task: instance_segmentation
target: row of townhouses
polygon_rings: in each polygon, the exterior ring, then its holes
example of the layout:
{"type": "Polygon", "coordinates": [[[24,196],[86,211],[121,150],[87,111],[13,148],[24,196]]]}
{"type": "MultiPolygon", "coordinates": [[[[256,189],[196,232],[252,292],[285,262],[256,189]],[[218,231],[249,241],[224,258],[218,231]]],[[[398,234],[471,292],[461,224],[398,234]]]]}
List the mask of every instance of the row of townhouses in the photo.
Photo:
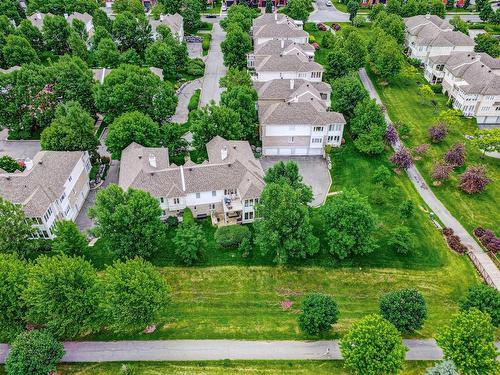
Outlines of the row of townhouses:
{"type": "Polygon", "coordinates": [[[25,159],[25,168],[23,172],[8,173],[0,169],[0,196],[12,203],[22,205],[26,216],[36,229],[34,237],[38,238],[53,239],[53,226],[57,220],[75,220],[89,192],[89,174],[91,166],[88,152],[41,151],[32,159],[25,159]]]}
{"type": "Polygon", "coordinates": [[[184,208],[190,208],[196,218],[211,217],[213,225],[248,223],[255,219],[255,208],[265,184],[263,179],[264,173],[260,161],[256,159],[248,142],[244,141],[230,141],[218,136],[206,144],[208,159],[201,164],[196,164],[189,160],[183,165],[170,164],[168,149],[144,147],[136,143],[130,144],[122,153],[119,181],[119,185],[125,190],[132,188],[146,191],[159,200],[163,219],[173,215],[181,219],[184,208]]]}
{"type": "Polygon", "coordinates": [[[409,56],[420,60],[424,67],[425,78],[432,84],[442,84],[443,91],[451,100],[454,108],[461,110],[465,116],[476,118],[479,127],[484,128],[500,127],[500,60],[492,57],[487,54],[474,52],[475,43],[471,38],[460,32],[455,31],[448,21],[433,15],[419,16],[405,18],[406,37],[405,44],[409,56]]]}
{"type": "Polygon", "coordinates": [[[342,114],[329,111],[331,89],[330,85],[322,81],[323,67],[314,61],[314,48],[308,43],[309,35],[303,29],[302,22],[294,20],[283,14],[265,14],[253,20],[252,33],[254,44],[254,52],[247,55],[247,65],[251,73],[254,87],[258,94],[258,107],[263,156],[280,155],[323,155],[326,144],[336,147],[341,145],[345,121],[342,114]]]}

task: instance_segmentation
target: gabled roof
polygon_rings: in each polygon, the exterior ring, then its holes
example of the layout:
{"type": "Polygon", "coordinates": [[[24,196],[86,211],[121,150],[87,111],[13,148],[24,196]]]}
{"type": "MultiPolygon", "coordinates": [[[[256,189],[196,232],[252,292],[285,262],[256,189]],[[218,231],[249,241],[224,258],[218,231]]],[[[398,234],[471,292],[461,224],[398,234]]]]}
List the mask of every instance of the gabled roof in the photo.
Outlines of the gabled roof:
{"type": "Polygon", "coordinates": [[[467,52],[453,52],[448,55],[438,55],[429,57],[429,62],[432,64],[445,64],[449,68],[455,68],[459,66],[472,63],[476,61],[480,61],[480,62],[488,67],[492,70],[496,70],[500,69],[500,59],[494,58],[489,55],[485,53],[467,52]]]}
{"type": "Polygon", "coordinates": [[[43,19],[46,17],[50,17],[54,16],[54,15],[50,13],[44,14],[45,13],[36,12],[26,18],[32,23],[32,25],[41,30],[43,27],[43,19]]]}
{"type": "Polygon", "coordinates": [[[457,31],[453,31],[453,29],[449,22],[436,16],[430,16],[428,19],[427,16],[415,16],[413,17],[405,18],[406,31],[411,35],[415,37],[415,44],[420,45],[425,45],[437,47],[456,46],[474,46],[474,41],[469,36],[457,31]]]}
{"type": "Polygon", "coordinates": [[[294,72],[323,72],[324,70],[323,66],[300,55],[271,55],[269,56],[256,56],[255,61],[255,69],[258,73],[260,71],[281,72],[291,71],[294,72]]]}
{"type": "Polygon", "coordinates": [[[183,17],[178,13],[173,14],[165,14],[160,15],[160,19],[158,20],[150,19],[149,23],[150,23],[153,35],[155,33],[158,26],[163,25],[169,27],[173,34],[179,34],[182,28],[183,24],[183,17]]]}
{"type": "Polygon", "coordinates": [[[254,81],[253,84],[258,94],[259,101],[277,100],[288,101],[298,98],[299,101],[309,93],[311,95],[322,101],[321,97],[321,93],[328,95],[331,91],[330,85],[325,82],[311,82],[300,79],[278,79],[276,80],[272,80],[265,82],[260,82],[254,81]]]}
{"type": "Polygon", "coordinates": [[[281,39],[303,37],[308,38],[309,34],[303,30],[299,24],[302,24],[285,15],[278,17],[279,16],[265,14],[253,20],[252,32],[254,38],[283,38],[281,39]]]}
{"type": "Polygon", "coordinates": [[[275,39],[260,44],[255,46],[255,50],[254,55],[277,55],[282,54],[301,53],[305,55],[314,54],[315,50],[313,46],[307,43],[297,43],[291,40],[279,40],[275,39]]]}
{"type": "Polygon", "coordinates": [[[416,16],[404,18],[404,22],[407,30],[410,34],[414,35],[414,33],[418,32],[421,27],[431,24],[442,30],[453,30],[453,26],[446,20],[439,17],[435,15],[416,15],[416,16]]]}
{"type": "Polygon", "coordinates": [[[494,95],[500,95],[500,76],[493,73],[491,69],[484,64],[479,60],[475,60],[474,62],[454,67],[446,68],[456,78],[457,78],[466,82],[459,87],[466,93],[469,94],[494,95]]]}
{"type": "Polygon", "coordinates": [[[277,103],[266,106],[260,112],[260,120],[263,125],[325,125],[337,123],[345,124],[344,116],[340,113],[336,112],[329,112],[325,111],[323,106],[317,101],[312,101],[308,102],[297,102],[277,103]]]}
{"type": "Polygon", "coordinates": [[[67,22],[71,24],[73,20],[73,19],[77,19],[81,21],[86,24],[89,22],[91,22],[93,20],[91,15],[85,12],[85,13],[74,12],[67,17],[67,22]]]}
{"type": "Polygon", "coordinates": [[[51,203],[60,198],[64,190],[64,185],[78,162],[82,157],[85,152],[77,151],[73,152],[59,151],[41,151],[33,158],[33,166],[30,170],[26,170],[22,172],[10,173],[4,172],[0,173],[0,195],[5,199],[13,203],[23,205],[25,213],[28,217],[41,217],[47,210],[51,203]]]}

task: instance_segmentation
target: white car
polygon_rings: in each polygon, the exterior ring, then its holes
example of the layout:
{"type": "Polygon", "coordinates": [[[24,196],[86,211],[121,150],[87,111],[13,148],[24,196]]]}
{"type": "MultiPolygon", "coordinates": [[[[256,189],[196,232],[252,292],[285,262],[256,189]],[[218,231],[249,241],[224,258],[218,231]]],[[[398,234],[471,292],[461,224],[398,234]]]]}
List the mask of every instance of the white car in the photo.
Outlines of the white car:
{"type": "Polygon", "coordinates": [[[327,1],[326,4],[326,6],[331,7],[332,6],[332,2],[331,1],[327,1]]]}

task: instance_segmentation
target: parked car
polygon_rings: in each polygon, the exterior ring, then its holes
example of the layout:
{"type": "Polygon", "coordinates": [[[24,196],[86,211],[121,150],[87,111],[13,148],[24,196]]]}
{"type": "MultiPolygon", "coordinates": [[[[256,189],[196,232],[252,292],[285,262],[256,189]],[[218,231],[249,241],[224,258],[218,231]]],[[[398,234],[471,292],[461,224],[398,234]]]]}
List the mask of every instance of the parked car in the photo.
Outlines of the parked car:
{"type": "Polygon", "coordinates": [[[320,48],[320,47],[318,43],[317,42],[313,42],[312,45],[316,51],[317,50],[320,48]]]}
{"type": "Polygon", "coordinates": [[[341,28],[342,27],[338,24],[334,23],[333,22],[332,27],[334,31],[339,31],[341,28]]]}
{"type": "Polygon", "coordinates": [[[214,18],[217,18],[217,15],[215,14],[208,14],[204,17],[212,19],[214,18]]]}
{"type": "Polygon", "coordinates": [[[320,23],[317,24],[317,29],[323,31],[327,31],[328,27],[324,24],[320,22],[320,23]]]}
{"type": "Polygon", "coordinates": [[[326,4],[327,7],[331,7],[332,6],[332,2],[331,1],[327,1],[326,4]]]}
{"type": "Polygon", "coordinates": [[[203,40],[204,39],[200,36],[196,36],[188,35],[189,36],[185,36],[185,41],[188,43],[201,43],[203,40]]]}

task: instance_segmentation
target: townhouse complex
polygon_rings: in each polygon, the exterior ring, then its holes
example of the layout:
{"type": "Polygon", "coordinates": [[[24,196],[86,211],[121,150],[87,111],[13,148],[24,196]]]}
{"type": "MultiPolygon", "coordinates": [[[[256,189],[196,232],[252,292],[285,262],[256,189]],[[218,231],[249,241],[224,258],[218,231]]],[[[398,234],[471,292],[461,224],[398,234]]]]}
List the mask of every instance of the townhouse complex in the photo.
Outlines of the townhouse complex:
{"type": "Polygon", "coordinates": [[[178,166],[169,162],[169,154],[167,148],[155,148],[145,147],[133,142],[122,152],[119,185],[125,190],[132,188],[146,191],[159,200],[162,211],[162,220],[174,215],[181,219],[184,208],[190,208],[196,218],[211,217],[213,225],[221,225],[253,222],[255,215],[254,208],[258,201],[265,184],[263,179],[264,172],[260,162],[254,156],[248,141],[228,141],[218,135],[206,144],[208,160],[198,165],[188,159],[184,165],[178,166]]]}
{"type": "Polygon", "coordinates": [[[475,117],[480,128],[500,127],[500,61],[484,53],[474,53],[475,42],[466,35],[460,32],[454,31],[449,22],[433,15],[419,16],[405,18],[406,35],[405,44],[409,56],[420,60],[424,67],[424,76],[432,84],[442,84],[443,91],[451,100],[454,108],[462,111],[465,116],[475,117]]]}
{"type": "Polygon", "coordinates": [[[36,230],[34,234],[35,238],[53,239],[53,226],[57,220],[75,220],[89,192],[89,174],[91,166],[88,152],[42,151],[36,154],[34,158],[25,160],[25,168],[23,172],[8,173],[0,169],[0,196],[12,203],[22,205],[25,214],[36,230]]]}
{"type": "Polygon", "coordinates": [[[314,61],[314,47],[308,44],[309,34],[303,30],[302,22],[294,20],[283,14],[265,14],[253,20],[252,33],[254,44],[254,52],[247,55],[247,65],[252,77],[253,84],[258,94],[258,107],[263,156],[280,155],[324,155],[325,144],[336,147],[341,145],[345,120],[342,114],[329,111],[331,89],[330,85],[322,81],[324,67],[314,61]]]}
{"type": "MultiPolygon", "coordinates": [[[[78,20],[84,23],[85,27],[85,31],[87,32],[89,39],[93,35],[94,29],[91,15],[87,13],[74,12],[74,13],[63,15],[69,24],[72,24],[73,20],[78,20]]],[[[50,17],[55,16],[51,13],[43,14],[45,13],[36,12],[26,18],[32,23],[33,27],[34,26],[40,30],[42,30],[43,26],[43,21],[46,16],[50,17]]]]}
{"type": "Polygon", "coordinates": [[[151,27],[152,35],[154,39],[158,39],[158,35],[157,28],[162,25],[163,25],[169,28],[175,38],[181,43],[184,39],[183,17],[180,14],[176,13],[174,14],[161,14],[158,20],[150,19],[149,23],[151,27]]]}

